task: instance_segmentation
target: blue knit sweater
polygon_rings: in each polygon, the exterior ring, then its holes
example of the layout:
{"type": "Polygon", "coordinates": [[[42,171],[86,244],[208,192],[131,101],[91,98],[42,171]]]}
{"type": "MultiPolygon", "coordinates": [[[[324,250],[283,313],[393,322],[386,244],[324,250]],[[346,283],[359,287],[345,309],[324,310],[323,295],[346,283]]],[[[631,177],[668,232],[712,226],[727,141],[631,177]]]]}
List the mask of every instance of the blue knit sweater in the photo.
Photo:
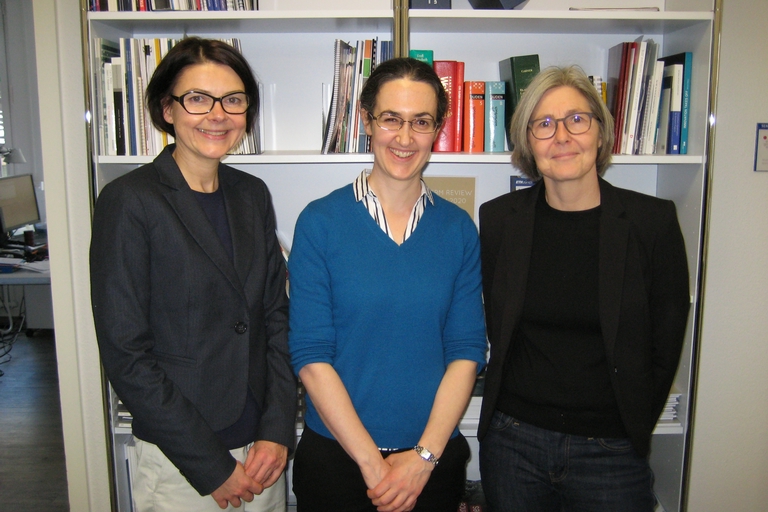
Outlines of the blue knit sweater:
{"type": "MultiPolygon", "coordinates": [[[[478,235],[474,223],[463,210],[435,195],[435,205],[429,204],[414,233],[400,246],[390,239],[374,221],[362,203],[355,202],[352,186],[348,185],[308,205],[298,218],[289,262],[290,284],[290,328],[289,341],[294,369],[297,374],[306,363],[325,362],[331,364],[339,375],[363,424],[380,448],[397,448],[415,446],[425,428],[437,390],[448,364],[459,359],[476,361],[480,370],[485,362],[486,338],[482,302],[478,235]]],[[[308,397],[305,423],[313,430],[329,438],[333,438],[308,397]]]]}

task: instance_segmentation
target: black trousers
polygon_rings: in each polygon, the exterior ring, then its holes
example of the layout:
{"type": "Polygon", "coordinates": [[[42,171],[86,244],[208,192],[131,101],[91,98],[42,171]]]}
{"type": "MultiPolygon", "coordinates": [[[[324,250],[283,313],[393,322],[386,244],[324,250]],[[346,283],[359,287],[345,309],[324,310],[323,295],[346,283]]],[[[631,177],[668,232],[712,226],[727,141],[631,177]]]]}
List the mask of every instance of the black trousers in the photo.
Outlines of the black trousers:
{"type": "MultiPolygon", "coordinates": [[[[377,511],[366,494],[367,487],[358,466],[337,441],[325,437],[305,427],[293,460],[293,490],[297,500],[297,512],[373,512],[377,511]]],[[[435,468],[417,501],[414,511],[431,512],[456,512],[464,491],[466,476],[466,467],[470,452],[466,439],[460,434],[448,442],[438,464],[435,468]]],[[[385,458],[392,453],[381,453],[385,458]]]]}

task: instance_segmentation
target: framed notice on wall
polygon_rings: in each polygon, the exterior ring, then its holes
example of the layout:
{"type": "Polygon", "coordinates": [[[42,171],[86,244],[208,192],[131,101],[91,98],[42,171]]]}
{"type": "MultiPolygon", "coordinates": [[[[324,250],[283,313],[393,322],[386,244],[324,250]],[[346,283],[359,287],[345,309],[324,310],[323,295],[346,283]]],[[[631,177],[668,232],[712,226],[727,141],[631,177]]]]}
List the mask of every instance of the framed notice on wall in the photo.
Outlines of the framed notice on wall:
{"type": "Polygon", "coordinates": [[[757,172],[768,172],[768,123],[757,123],[756,138],[755,159],[754,170],[757,172]]]}

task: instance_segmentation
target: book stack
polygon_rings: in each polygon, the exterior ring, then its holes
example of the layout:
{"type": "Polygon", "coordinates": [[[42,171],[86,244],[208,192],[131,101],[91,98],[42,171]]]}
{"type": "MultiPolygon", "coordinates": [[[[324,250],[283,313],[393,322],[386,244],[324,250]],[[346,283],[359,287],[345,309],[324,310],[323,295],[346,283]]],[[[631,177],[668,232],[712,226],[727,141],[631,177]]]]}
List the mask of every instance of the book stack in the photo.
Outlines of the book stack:
{"type": "Polygon", "coordinates": [[[369,151],[370,141],[364,130],[363,121],[360,115],[359,100],[360,94],[367,79],[377,64],[391,58],[393,53],[392,41],[379,41],[375,39],[357,41],[355,45],[336,39],[334,50],[334,78],[330,100],[324,113],[324,129],[322,153],[363,153],[369,151]]]}
{"type": "MultiPolygon", "coordinates": [[[[166,145],[173,142],[173,137],[156,129],[153,125],[145,104],[144,91],[158,64],[178,40],[167,38],[122,38],[118,41],[94,38],[94,54],[99,56],[96,76],[94,80],[97,110],[94,120],[98,127],[99,141],[99,154],[106,156],[151,156],[159,154],[166,145]]],[[[239,145],[232,150],[230,154],[261,154],[260,131],[257,124],[251,132],[245,136],[239,145]]],[[[226,39],[227,43],[240,50],[239,39],[226,39]]]]}
{"type": "Polygon", "coordinates": [[[690,96],[690,82],[692,54],[687,52],[665,57],[658,56],[659,46],[652,40],[639,40],[621,43],[609,49],[608,74],[608,105],[615,119],[615,140],[613,152],[617,154],[687,154],[687,145],[690,96]]]}
{"type": "Polygon", "coordinates": [[[128,410],[121,400],[118,400],[117,405],[117,410],[116,427],[120,427],[130,429],[132,425],[132,414],[128,410]]]}
{"type": "Polygon", "coordinates": [[[681,395],[680,393],[670,393],[667,401],[658,422],[675,422],[679,421],[677,409],[681,395]]]}
{"type": "Polygon", "coordinates": [[[440,131],[433,146],[433,152],[501,152],[505,150],[504,143],[506,102],[505,91],[506,84],[501,81],[464,81],[464,63],[457,61],[435,60],[433,66],[445,89],[448,98],[449,108],[440,131]]]}
{"type": "Polygon", "coordinates": [[[256,10],[256,0],[89,0],[89,11],[109,11],[113,12],[122,11],[233,11],[256,10]]]}

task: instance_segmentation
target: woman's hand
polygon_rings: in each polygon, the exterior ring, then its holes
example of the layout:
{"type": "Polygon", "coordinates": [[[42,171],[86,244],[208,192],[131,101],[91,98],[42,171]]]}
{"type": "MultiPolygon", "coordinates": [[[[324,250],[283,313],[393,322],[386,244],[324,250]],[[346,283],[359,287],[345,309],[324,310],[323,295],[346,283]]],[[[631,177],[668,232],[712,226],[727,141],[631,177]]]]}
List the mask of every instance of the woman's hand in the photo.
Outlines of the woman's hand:
{"type": "Polygon", "coordinates": [[[413,509],[419,496],[430,477],[434,466],[420,457],[415,451],[410,450],[405,452],[393,454],[383,460],[391,468],[378,485],[368,491],[368,496],[379,512],[406,512],[413,509]]]}

